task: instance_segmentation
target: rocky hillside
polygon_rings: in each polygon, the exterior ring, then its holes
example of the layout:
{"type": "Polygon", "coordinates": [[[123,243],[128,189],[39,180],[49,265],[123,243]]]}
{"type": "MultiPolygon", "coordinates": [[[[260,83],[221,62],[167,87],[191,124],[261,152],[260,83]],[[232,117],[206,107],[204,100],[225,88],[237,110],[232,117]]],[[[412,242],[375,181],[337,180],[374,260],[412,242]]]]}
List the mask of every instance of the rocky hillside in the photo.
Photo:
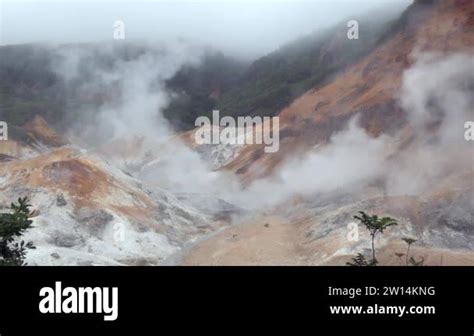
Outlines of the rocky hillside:
{"type": "MultiPolygon", "coordinates": [[[[359,210],[396,218],[399,224],[377,242],[381,264],[404,264],[394,253],[404,252],[403,236],[418,239],[412,251],[428,265],[474,264],[474,176],[473,147],[463,139],[464,121],[474,119],[474,2],[467,0],[442,0],[416,1],[399,17],[361,22],[361,41],[345,39],[345,26],[307,36],[248,65],[200,48],[170,50],[136,44],[104,47],[87,45],[62,46],[55,49],[43,46],[1,46],[0,118],[9,122],[9,141],[0,141],[0,208],[5,209],[12,200],[28,195],[35,209],[34,226],[26,235],[38,248],[29,252],[27,260],[31,265],[57,265],[260,264],[342,265],[357,253],[368,253],[369,238],[361,227],[358,241],[347,240],[348,225],[359,210]],[[198,129],[190,129],[196,116],[208,114],[215,107],[230,115],[278,115],[280,119],[280,150],[274,154],[264,153],[264,145],[197,145],[193,139],[198,129]]],[[[257,127],[244,136],[258,132],[257,127]]]]}
{"type": "MultiPolygon", "coordinates": [[[[177,131],[193,130],[196,117],[209,114],[214,109],[219,109],[226,115],[274,115],[307,90],[330,80],[332,76],[368,53],[382,40],[395,19],[395,13],[375,13],[356,17],[360,22],[360,32],[365,38],[357,43],[345,44],[346,22],[342,22],[335,27],[311,33],[253,62],[236,60],[231,56],[208,48],[198,47],[193,52],[197,59],[185,64],[166,81],[166,88],[174,95],[162,113],[177,131]]],[[[167,47],[130,42],[122,45],[72,44],[57,46],[34,45],[0,46],[0,76],[3,80],[0,86],[0,118],[18,126],[28,121],[36,115],[41,115],[46,121],[60,129],[66,129],[69,124],[78,120],[69,111],[86,106],[91,110],[99,108],[101,104],[115,102],[113,88],[97,85],[92,92],[79,90],[83,83],[98,81],[94,76],[94,71],[109,71],[124,62],[131,62],[149,54],[158,55],[165,52],[167,47]],[[74,81],[70,82],[59,73],[68,69],[77,61],[81,63],[74,81]],[[60,63],[70,54],[74,54],[76,58],[65,64],[60,63]]]]}
{"type": "Polygon", "coordinates": [[[434,52],[446,55],[461,53],[472,55],[474,50],[474,24],[473,19],[474,3],[463,0],[445,0],[443,1],[419,1],[412,5],[392,27],[380,44],[368,55],[348,68],[325,85],[311,89],[279,112],[281,132],[280,139],[281,143],[280,150],[276,155],[263,155],[263,146],[249,146],[238,159],[229,164],[228,168],[240,175],[245,180],[267,175],[273,170],[290,154],[304,152],[316,145],[328,142],[332,135],[346,126],[352,117],[359,116],[359,124],[374,137],[384,133],[392,134],[407,126],[406,113],[400,104],[399,96],[404,72],[415,63],[417,54],[434,52]],[[254,177],[256,171],[261,173],[254,177]],[[253,169],[256,165],[260,169],[253,169]]]}
{"type": "Polygon", "coordinates": [[[64,140],[40,117],[36,117],[19,132],[12,132],[8,142],[0,142],[0,151],[2,158],[0,165],[0,207],[5,210],[11,201],[28,195],[34,207],[34,228],[29,231],[25,238],[34,242],[37,248],[29,253],[27,260],[30,265],[156,265],[180,249],[185,244],[228,224],[229,216],[237,210],[209,196],[194,195],[191,203],[187,201],[191,196],[173,194],[162,189],[144,186],[142,182],[116,166],[106,161],[107,154],[99,155],[93,152],[80,149],[64,140]],[[204,205],[214,202],[210,209],[204,205]]]}
{"type": "MultiPolygon", "coordinates": [[[[248,220],[241,226],[227,229],[219,235],[194,247],[182,261],[187,264],[344,264],[356,253],[368,250],[369,243],[367,235],[356,243],[347,241],[347,226],[359,209],[399,219],[399,226],[379,242],[382,263],[396,265],[401,263],[394,253],[403,253],[404,246],[401,237],[416,237],[418,244],[415,251],[429,265],[473,264],[474,172],[473,148],[463,140],[463,121],[473,119],[472,100],[474,93],[474,2],[460,0],[418,1],[408,8],[383,39],[367,56],[351,65],[327,84],[313,88],[280,111],[280,152],[270,155],[264,154],[263,145],[250,145],[239,149],[239,153],[225,168],[240,176],[250,190],[257,190],[254,186],[270,178],[284,179],[292,174],[287,169],[288,161],[295,160],[296,164],[288,166],[298,174],[307,173],[302,185],[327,185],[320,181],[328,178],[345,180],[355,169],[360,176],[380,163],[370,159],[360,163],[357,157],[349,155],[340,163],[348,168],[332,167],[341,175],[327,174],[324,158],[338,150],[336,137],[344,133],[352,119],[373,139],[384,139],[385,147],[382,161],[389,165],[382,174],[372,175],[354,191],[347,181],[331,192],[322,194],[315,189],[309,194],[294,194],[292,199],[264,216],[248,220]],[[458,97],[467,104],[458,106],[456,100],[444,100],[452,92],[463,93],[458,97]],[[450,122],[456,123],[451,140],[444,142],[450,122]],[[312,160],[314,164],[305,170],[298,167],[312,160]],[[457,117],[458,109],[463,110],[462,119],[457,117]],[[422,87],[431,87],[425,91],[417,92],[422,87]]],[[[302,183],[295,179],[289,178],[287,183],[302,183]]],[[[370,153],[369,141],[363,144],[370,153]]]]}

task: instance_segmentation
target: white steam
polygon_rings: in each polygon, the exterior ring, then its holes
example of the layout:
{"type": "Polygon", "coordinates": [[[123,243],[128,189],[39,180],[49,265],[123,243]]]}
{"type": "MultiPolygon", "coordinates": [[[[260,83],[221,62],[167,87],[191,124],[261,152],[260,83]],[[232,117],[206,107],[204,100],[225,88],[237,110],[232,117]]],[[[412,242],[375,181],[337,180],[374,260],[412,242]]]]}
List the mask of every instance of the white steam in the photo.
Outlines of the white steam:
{"type": "Polygon", "coordinates": [[[464,122],[474,118],[474,112],[472,108],[474,101],[474,60],[471,55],[457,54],[448,56],[432,54],[417,55],[417,62],[404,73],[401,97],[401,103],[408,115],[408,120],[414,134],[414,140],[410,147],[403,151],[387,174],[389,181],[389,192],[395,194],[417,194],[436,184],[444,177],[452,173],[462,173],[473,169],[473,146],[464,140],[464,122]]]}
{"type": "MultiPolygon", "coordinates": [[[[67,46],[57,48],[61,60],[56,68],[57,73],[69,83],[79,85],[76,89],[78,95],[86,96],[92,96],[98,93],[105,95],[105,101],[97,111],[93,111],[95,121],[93,125],[80,125],[76,129],[83,133],[83,137],[106,134],[110,138],[120,138],[128,136],[137,136],[149,138],[163,138],[170,135],[168,123],[160,112],[169,102],[170,97],[165,88],[165,82],[176,74],[183,65],[199,62],[204,50],[190,44],[177,42],[157,47],[150,45],[134,45],[108,44],[101,46],[99,50],[82,46],[75,47],[67,46]],[[104,65],[100,63],[100,59],[114,60],[114,65],[104,65]],[[125,56],[125,60],[119,57],[121,53],[139,53],[132,56],[125,56]],[[79,76],[88,76],[86,81],[79,76]],[[131,49],[127,50],[122,48],[134,48],[139,51],[131,49]]],[[[71,113],[91,112],[78,110],[71,113]]]]}
{"type": "Polygon", "coordinates": [[[209,193],[220,194],[231,187],[237,189],[237,180],[224,174],[212,171],[199,155],[175,137],[171,127],[161,112],[170,101],[171,93],[166,90],[166,81],[175,75],[183,66],[198,63],[204,54],[204,49],[183,42],[178,43],[168,43],[160,48],[149,45],[138,45],[133,48],[144,49],[143,53],[128,60],[119,60],[112,66],[104,67],[96,58],[116,59],[121,50],[113,45],[108,45],[101,49],[99,56],[96,49],[75,48],[68,46],[57,50],[61,60],[56,67],[57,73],[70,85],[77,85],[77,96],[91,97],[99,93],[105,96],[105,101],[98,109],[90,110],[83,108],[69,113],[92,115],[92,121],[79,119],[79,124],[72,126],[73,137],[78,138],[91,149],[104,146],[108,148],[108,154],[123,154],[127,151],[125,159],[143,160],[150,153],[155,155],[136,174],[147,183],[176,192],[209,193]],[[84,82],[84,72],[91,77],[84,82]]]}
{"type": "Polygon", "coordinates": [[[283,202],[296,195],[308,196],[317,193],[323,193],[341,190],[345,192],[354,188],[359,184],[378,175],[382,172],[383,161],[387,138],[383,136],[376,139],[370,137],[360,128],[356,126],[356,119],[353,119],[347,130],[333,136],[330,144],[313,153],[308,154],[305,158],[291,161],[286,164],[271,178],[255,181],[240,197],[240,203],[248,204],[273,205],[283,202]]]}
{"type": "Polygon", "coordinates": [[[308,155],[302,160],[291,161],[283,165],[273,177],[254,182],[244,193],[238,194],[240,203],[274,205],[282,202],[296,195],[308,195],[339,191],[346,193],[356,192],[362,186],[375,179],[387,181],[385,193],[393,195],[419,194],[434,186],[447,176],[457,175],[474,171],[474,154],[472,145],[464,140],[464,125],[465,121],[474,119],[474,58],[470,55],[457,54],[448,56],[429,54],[417,55],[417,62],[404,73],[400,102],[407,114],[408,126],[413,133],[413,139],[407,148],[400,151],[392,158],[388,159],[393,153],[394,147],[403,135],[402,130],[392,138],[385,136],[371,138],[352,121],[348,129],[334,136],[328,146],[308,155]]]}
{"type": "MultiPolygon", "coordinates": [[[[199,62],[199,53],[185,45],[169,45],[163,51],[144,54],[130,61],[123,61],[111,69],[95,69],[93,81],[82,85],[80,91],[84,93],[104,85],[120,96],[119,103],[105,104],[97,112],[99,117],[94,125],[80,126],[84,134],[89,134],[87,130],[111,134],[111,139],[130,139],[138,137],[145,139],[140,155],[147,151],[155,152],[155,156],[141,167],[140,177],[144,182],[177,192],[210,193],[244,207],[258,208],[276,205],[298,195],[306,196],[337,191],[348,193],[354,192],[376,178],[384,178],[387,184],[387,192],[391,194],[418,194],[447,174],[472,168],[472,149],[463,139],[463,125],[466,120],[473,120],[473,115],[474,61],[470,55],[439,56],[435,55],[419,55],[416,64],[404,73],[400,102],[408,116],[408,123],[413,133],[413,139],[407,148],[401,151],[393,159],[387,159],[392,153],[389,147],[394,145],[401,136],[401,131],[392,138],[382,136],[375,138],[368,136],[364,130],[356,126],[356,117],[351,121],[346,130],[334,135],[329,144],[321,148],[317,148],[302,159],[291,159],[277,169],[273,176],[255,181],[244,189],[235,177],[220,171],[213,171],[209,162],[205,162],[200,155],[181,142],[179,137],[174,137],[166,120],[160,112],[168,104],[170,96],[165,87],[165,81],[171,77],[185,64],[199,62]]],[[[73,81],[78,75],[77,66],[84,55],[69,51],[70,55],[63,54],[64,63],[58,67],[66,80],[73,81]]]]}

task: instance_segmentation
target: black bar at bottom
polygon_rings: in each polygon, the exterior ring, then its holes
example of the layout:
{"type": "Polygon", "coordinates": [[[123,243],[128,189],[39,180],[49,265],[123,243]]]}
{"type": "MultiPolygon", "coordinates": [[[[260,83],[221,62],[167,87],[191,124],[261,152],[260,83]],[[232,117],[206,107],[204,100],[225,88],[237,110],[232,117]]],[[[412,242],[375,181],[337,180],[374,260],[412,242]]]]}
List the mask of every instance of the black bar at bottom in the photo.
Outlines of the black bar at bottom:
{"type": "MultiPolygon", "coordinates": [[[[337,335],[348,331],[351,335],[366,334],[383,334],[396,331],[406,335],[415,334],[416,331],[436,335],[443,329],[451,335],[474,335],[474,267],[300,267],[95,267],[2,267],[0,271],[0,336],[35,334],[42,335],[62,334],[105,335],[109,334],[156,335],[182,332],[227,334],[231,332],[266,334],[286,330],[293,335],[337,335]],[[104,321],[105,312],[77,313],[42,313],[39,308],[41,299],[40,289],[47,287],[54,291],[59,281],[63,292],[66,287],[79,288],[118,288],[117,318],[113,321],[104,321]]],[[[73,293],[55,293],[54,303],[63,308],[64,302],[73,293]]],[[[79,302],[68,301],[72,310],[79,302]]]]}

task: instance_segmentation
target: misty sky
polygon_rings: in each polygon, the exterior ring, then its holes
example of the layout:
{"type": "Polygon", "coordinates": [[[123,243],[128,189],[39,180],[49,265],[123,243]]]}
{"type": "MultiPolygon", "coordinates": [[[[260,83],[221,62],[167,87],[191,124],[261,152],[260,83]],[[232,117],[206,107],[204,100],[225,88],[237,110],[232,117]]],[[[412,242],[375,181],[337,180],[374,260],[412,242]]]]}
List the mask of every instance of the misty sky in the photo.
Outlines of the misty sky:
{"type": "Polygon", "coordinates": [[[334,24],[355,15],[386,6],[403,8],[410,4],[412,0],[253,0],[197,0],[114,1],[110,0],[94,1],[86,1],[0,0],[0,44],[14,44],[34,42],[60,43],[102,41],[112,40],[114,20],[120,19],[124,21],[126,39],[169,40],[179,37],[185,38],[243,56],[255,56],[267,53],[279,47],[284,43],[311,32],[334,24]]]}

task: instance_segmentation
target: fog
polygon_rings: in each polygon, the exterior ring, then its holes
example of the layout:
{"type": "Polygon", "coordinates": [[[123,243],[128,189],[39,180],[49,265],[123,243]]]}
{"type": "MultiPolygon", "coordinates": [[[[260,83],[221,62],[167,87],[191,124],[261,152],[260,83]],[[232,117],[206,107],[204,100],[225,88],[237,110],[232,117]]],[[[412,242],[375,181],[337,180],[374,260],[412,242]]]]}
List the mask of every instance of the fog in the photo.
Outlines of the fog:
{"type": "Polygon", "coordinates": [[[401,10],[413,1],[407,0],[264,0],[206,0],[194,1],[190,0],[122,1],[65,1],[1,0],[0,44],[15,44],[35,42],[60,43],[103,41],[110,41],[113,37],[113,25],[116,20],[122,20],[125,25],[125,39],[129,39],[172,41],[178,38],[190,40],[214,47],[237,56],[252,58],[263,55],[300,36],[329,27],[344,20],[353,18],[360,14],[383,8],[401,10]]]}
{"type": "Polygon", "coordinates": [[[419,54],[415,52],[412,56],[415,64],[404,72],[399,102],[408,115],[408,124],[413,136],[411,143],[401,152],[394,151],[394,147],[402,136],[403,129],[391,137],[384,135],[374,138],[367,135],[365,131],[357,126],[357,116],[352,120],[346,129],[333,135],[329,145],[307,155],[301,159],[288,161],[278,169],[274,176],[253,182],[242,194],[237,193],[238,202],[246,204],[274,205],[300,195],[306,196],[334,192],[349,194],[359,191],[371,181],[385,181],[384,195],[419,195],[440,184],[443,179],[453,173],[462,174],[472,171],[473,163],[472,146],[464,140],[464,121],[473,119],[474,87],[474,61],[470,55],[463,54],[441,55],[429,53],[419,54]]]}
{"type": "MultiPolygon", "coordinates": [[[[93,77],[76,88],[79,95],[94,91],[96,86],[118,93],[119,100],[99,106],[93,125],[79,124],[80,137],[87,138],[91,134],[110,135],[110,140],[138,137],[144,137],[146,144],[138,156],[167,143],[155,160],[146,164],[140,175],[144,182],[168,189],[174,192],[197,192],[210,193],[245,207],[273,206],[299,195],[308,195],[338,191],[350,193],[367,184],[369,180],[382,178],[386,183],[387,193],[393,195],[422,193],[452,170],[472,169],[469,148],[463,139],[463,122],[472,118],[473,91],[472,57],[464,55],[443,56],[428,54],[414,54],[414,65],[404,73],[399,102],[408,115],[407,122],[413,133],[413,142],[399,155],[390,159],[387,147],[394,144],[400,134],[372,138],[357,126],[357,117],[352,120],[345,130],[334,135],[329,145],[296,160],[289,159],[275,171],[274,175],[254,182],[243,189],[236,176],[213,171],[198,154],[179,141],[168,141],[174,133],[160,112],[168,104],[171,93],[166,90],[165,81],[173,76],[183,65],[199,61],[201,48],[195,48],[196,39],[229,50],[233,48],[260,53],[268,52],[288,39],[335,22],[359,11],[366,11],[379,5],[382,1],[364,2],[301,2],[296,5],[285,1],[273,2],[262,1],[230,3],[206,1],[181,3],[161,2],[136,4],[103,2],[98,5],[90,3],[41,5],[37,3],[7,3],[5,26],[12,34],[3,35],[5,43],[17,43],[43,39],[49,42],[107,40],[107,36],[112,34],[112,22],[118,16],[125,21],[127,37],[140,39],[161,40],[160,44],[149,44],[148,52],[135,59],[120,61],[108,69],[96,68],[86,50],[79,48],[56,48],[61,61],[55,64],[56,71],[67,83],[77,80],[79,64],[90,66],[93,77]],[[30,36],[19,24],[30,21],[30,36]],[[79,23],[85,21],[82,33],[79,23]],[[181,34],[185,39],[176,39],[181,34]]],[[[102,47],[102,53],[114,54],[113,42],[102,47]]]]}
{"type": "Polygon", "coordinates": [[[388,181],[388,193],[393,194],[415,194],[424,192],[429,188],[435,186],[446,176],[453,172],[459,173],[472,171],[474,163],[472,153],[472,146],[464,140],[463,125],[465,121],[474,118],[472,107],[474,103],[474,61],[471,55],[465,54],[456,54],[446,55],[430,53],[418,54],[414,52],[416,63],[404,73],[402,90],[400,94],[400,102],[402,106],[408,113],[409,121],[414,133],[414,141],[387,171],[388,181]],[[438,127],[433,132],[433,125],[438,127]]]}
{"type": "MultiPolygon", "coordinates": [[[[98,87],[103,90],[104,86],[116,91],[120,98],[112,104],[101,105],[96,112],[97,118],[91,124],[79,123],[75,134],[88,142],[91,147],[99,147],[108,141],[124,140],[128,142],[138,138],[144,139],[142,146],[128,157],[143,159],[147,152],[154,152],[156,159],[148,162],[134,173],[149,186],[155,186],[179,193],[209,193],[246,208],[262,208],[274,206],[298,196],[308,196],[333,192],[356,193],[373,181],[385,181],[385,195],[416,195],[424,192],[438,183],[443,177],[454,171],[460,173],[472,169],[472,150],[463,138],[464,120],[472,120],[473,88],[474,78],[472,73],[473,61],[469,55],[455,54],[447,56],[432,54],[413,54],[414,65],[405,71],[399,98],[399,103],[407,113],[407,126],[412,130],[413,140],[404,150],[398,153],[394,148],[402,135],[404,129],[390,137],[385,134],[374,139],[358,126],[358,117],[354,117],[342,131],[335,133],[327,146],[318,148],[301,158],[289,158],[275,170],[273,175],[253,182],[244,189],[237,176],[221,171],[214,171],[207,161],[177,138],[166,120],[159,112],[169,101],[170,95],[164,84],[182,65],[199,61],[199,49],[194,49],[187,44],[177,43],[167,45],[157,51],[152,49],[138,58],[119,62],[107,71],[91,62],[87,50],[61,47],[56,50],[61,60],[55,67],[58,74],[68,82],[74,82],[77,78],[80,65],[89,64],[95,77],[76,88],[78,94],[93,91],[98,87]]],[[[114,54],[113,46],[103,48],[102,53],[114,54]]],[[[119,153],[122,148],[113,145],[119,153]]]]}

